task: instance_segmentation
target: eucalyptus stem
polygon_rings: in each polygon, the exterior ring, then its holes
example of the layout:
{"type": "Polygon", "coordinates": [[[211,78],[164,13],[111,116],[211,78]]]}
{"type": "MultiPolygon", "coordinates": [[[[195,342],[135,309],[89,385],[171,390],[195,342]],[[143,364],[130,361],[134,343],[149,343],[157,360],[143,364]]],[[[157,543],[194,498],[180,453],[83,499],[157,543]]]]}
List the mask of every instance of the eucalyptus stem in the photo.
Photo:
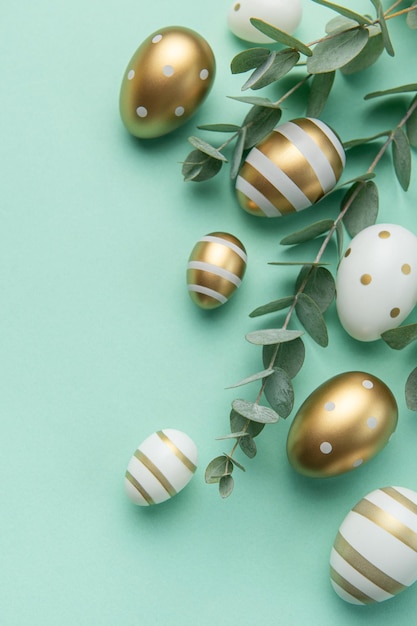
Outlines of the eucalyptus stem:
{"type": "Polygon", "coordinates": [[[413,11],[417,10],[417,5],[412,6],[407,8],[405,8],[397,12],[390,14],[389,14],[384,18],[387,20],[409,13],[413,11]]]}
{"type": "MultiPolygon", "coordinates": [[[[292,303],[287,314],[282,327],[283,331],[287,329],[296,308],[297,302],[300,296],[304,291],[314,268],[319,264],[328,245],[338,226],[342,221],[354,201],[366,184],[366,181],[359,181],[356,187],[347,199],[326,235],[318,251],[309,271],[301,283],[296,292],[292,303]]],[[[396,132],[404,126],[409,118],[417,108],[417,98],[397,125],[390,133],[367,170],[366,174],[372,174],[394,139],[396,132]]],[[[278,354],[281,345],[279,342],[274,349],[267,369],[272,369],[278,354]]],[[[265,391],[267,378],[264,378],[256,398],[254,404],[258,405],[265,391]]],[[[228,456],[228,461],[232,459],[239,445],[240,437],[237,437],[235,442],[228,456]]],[[[247,432],[251,421],[248,418],[242,428],[242,432],[247,432]]]]}

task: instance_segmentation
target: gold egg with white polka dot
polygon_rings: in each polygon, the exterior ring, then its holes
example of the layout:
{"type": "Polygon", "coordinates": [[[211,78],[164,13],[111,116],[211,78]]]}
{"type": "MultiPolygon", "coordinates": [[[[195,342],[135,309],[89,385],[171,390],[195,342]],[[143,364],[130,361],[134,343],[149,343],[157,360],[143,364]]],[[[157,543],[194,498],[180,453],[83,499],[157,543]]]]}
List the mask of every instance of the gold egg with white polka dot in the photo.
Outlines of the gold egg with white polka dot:
{"type": "Polygon", "coordinates": [[[171,132],[183,124],[191,117],[210,91],[215,75],[215,60],[212,49],[203,37],[191,29],[177,26],[163,28],[151,34],[139,47],[128,64],[121,85],[119,105],[121,118],[127,130],[133,135],[140,138],[155,138],[171,132]]]}
{"type": "Polygon", "coordinates": [[[307,398],[298,411],[289,430],[287,441],[287,453],[290,464],[298,472],[307,476],[321,478],[334,476],[354,470],[370,460],[384,448],[395,431],[398,419],[398,408],[395,398],[387,385],[378,378],[368,373],[356,371],[339,374],[322,384],[307,398]]]}

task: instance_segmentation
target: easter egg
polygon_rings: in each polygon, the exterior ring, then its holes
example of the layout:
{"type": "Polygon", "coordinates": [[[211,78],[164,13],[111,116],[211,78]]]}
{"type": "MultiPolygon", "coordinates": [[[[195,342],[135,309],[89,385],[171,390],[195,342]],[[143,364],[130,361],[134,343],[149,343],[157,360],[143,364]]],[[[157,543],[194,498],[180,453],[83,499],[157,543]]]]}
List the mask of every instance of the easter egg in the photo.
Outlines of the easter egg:
{"type": "Polygon", "coordinates": [[[191,479],[196,471],[198,458],[196,446],[189,436],[179,430],[171,429],[164,429],[150,435],[137,449],[130,460],[125,475],[125,488],[128,496],[136,505],[147,506],[157,504],[167,500],[175,495],[185,487],[191,479]]]}
{"type": "Polygon", "coordinates": [[[249,152],[240,169],[236,182],[237,199],[242,208],[253,215],[264,217],[277,217],[305,209],[318,201],[335,186],[341,175],[345,164],[345,154],[342,144],[334,132],[320,120],[311,118],[300,118],[279,125],[263,140],[249,152]]]}
{"type": "Polygon", "coordinates": [[[300,23],[302,15],[302,5],[300,0],[238,0],[233,2],[229,10],[227,18],[228,25],[231,31],[238,37],[244,40],[255,43],[266,43],[274,41],[274,40],[260,32],[251,23],[249,19],[255,17],[277,28],[290,34],[294,32],[300,23]]]}
{"type": "Polygon", "coordinates": [[[129,62],[122,81],[120,93],[120,115],[125,126],[132,135],[141,138],[152,138],[161,136],[173,131],[188,120],[207,95],[213,83],[215,72],[215,59],[212,51],[205,39],[191,29],[178,26],[161,28],[149,36],[139,47],[129,62]]]}
{"type": "Polygon", "coordinates": [[[417,492],[401,487],[385,487],[371,492],[358,502],[345,518],[339,529],[332,548],[330,558],[330,577],[333,588],[342,599],[352,604],[365,605],[383,601],[392,598],[417,580],[417,492]]]}
{"type": "Polygon", "coordinates": [[[387,444],[397,425],[398,411],[396,400],[387,386],[379,379],[367,373],[355,371],[336,375],[320,386],[308,397],[299,409],[290,427],[287,439],[287,453],[289,461],[293,468],[300,473],[312,477],[331,477],[353,470],[371,459],[387,444]]]}
{"type": "Polygon", "coordinates": [[[246,269],[247,257],[245,249],[241,241],[229,233],[221,232],[213,232],[201,238],[194,247],[190,255],[187,268],[187,287],[192,300],[203,309],[212,309],[218,307],[228,301],[231,296],[240,285],[246,269]]]}
{"type": "Polygon", "coordinates": [[[372,341],[378,339],[384,331],[397,327],[408,315],[417,304],[417,237],[404,227],[392,224],[377,224],[360,231],[353,239],[339,265],[336,278],[336,307],[341,324],[353,338],[363,341],[372,341]]]}

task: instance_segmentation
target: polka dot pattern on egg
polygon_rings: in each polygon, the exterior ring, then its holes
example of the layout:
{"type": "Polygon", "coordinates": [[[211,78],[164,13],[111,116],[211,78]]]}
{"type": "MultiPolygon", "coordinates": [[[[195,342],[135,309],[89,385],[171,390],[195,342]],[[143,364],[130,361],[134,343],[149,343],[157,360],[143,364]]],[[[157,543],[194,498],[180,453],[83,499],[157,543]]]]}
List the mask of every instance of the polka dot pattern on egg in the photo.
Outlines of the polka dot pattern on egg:
{"type": "Polygon", "coordinates": [[[348,372],[334,377],[322,385],[309,396],[299,409],[289,430],[287,442],[287,455],[292,466],[301,473],[313,477],[324,477],[337,475],[355,469],[375,456],[388,442],[396,427],[398,415],[397,405],[394,397],[386,385],[376,377],[362,372],[348,372]]]}
{"type": "Polygon", "coordinates": [[[384,224],[367,227],[355,236],[341,261],[337,272],[336,283],[336,306],[341,324],[353,338],[363,341],[373,341],[379,338],[382,333],[398,326],[408,315],[417,303],[417,274],[414,270],[417,266],[417,237],[409,230],[393,224],[384,224]]]}

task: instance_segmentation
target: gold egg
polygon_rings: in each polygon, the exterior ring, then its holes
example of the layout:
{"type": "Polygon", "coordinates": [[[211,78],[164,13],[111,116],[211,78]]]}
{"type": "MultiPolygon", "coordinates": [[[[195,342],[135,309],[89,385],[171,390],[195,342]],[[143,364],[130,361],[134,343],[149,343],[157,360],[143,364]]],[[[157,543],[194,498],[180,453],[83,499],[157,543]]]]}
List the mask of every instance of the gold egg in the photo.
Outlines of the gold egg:
{"type": "Polygon", "coordinates": [[[128,64],[122,82],[120,93],[120,112],[123,123],[131,134],[140,138],[152,138],[161,136],[173,131],[188,120],[207,95],[213,83],[215,72],[215,61],[213,53],[207,41],[193,30],[178,26],[160,29],[149,36],[139,47],[128,64]]]}
{"type": "Polygon", "coordinates": [[[318,201],[335,186],[341,175],[345,164],[345,154],[342,143],[332,129],[320,120],[312,118],[300,118],[287,122],[276,127],[272,133],[250,151],[241,167],[236,183],[236,191],[238,202],[243,209],[254,215],[262,217],[277,217],[305,209],[318,201]]]}
{"type": "Polygon", "coordinates": [[[187,287],[192,300],[200,307],[204,309],[211,309],[216,308],[228,301],[235,291],[240,285],[246,269],[247,258],[246,251],[241,241],[229,233],[221,232],[213,232],[201,238],[194,247],[190,255],[187,268],[187,287]]]}
{"type": "Polygon", "coordinates": [[[398,417],[397,403],[391,391],[381,380],[367,373],[361,372],[347,372],[335,376],[320,386],[307,398],[298,411],[289,430],[287,441],[287,453],[290,464],[300,473],[312,477],[326,477],[335,476],[353,470],[372,458],[385,447],[396,428],[398,417]]]}

